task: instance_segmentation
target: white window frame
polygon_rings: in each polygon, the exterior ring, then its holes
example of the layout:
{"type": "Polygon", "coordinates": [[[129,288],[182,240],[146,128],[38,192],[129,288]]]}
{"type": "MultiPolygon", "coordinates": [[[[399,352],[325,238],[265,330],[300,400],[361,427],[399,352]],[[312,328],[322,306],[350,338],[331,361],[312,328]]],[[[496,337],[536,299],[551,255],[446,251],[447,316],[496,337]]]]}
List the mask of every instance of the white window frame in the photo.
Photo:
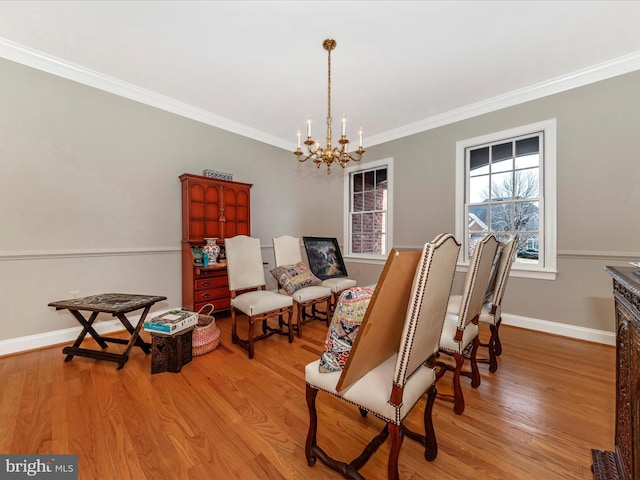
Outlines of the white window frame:
{"type": "Polygon", "coordinates": [[[513,263],[511,272],[513,276],[541,279],[555,280],[557,272],[557,222],[556,141],[556,118],[489,134],[456,142],[456,182],[455,225],[456,237],[462,244],[458,266],[464,271],[468,265],[468,259],[465,253],[468,249],[465,222],[467,222],[465,193],[468,185],[466,154],[467,149],[485,144],[541,132],[543,157],[540,167],[541,186],[540,191],[540,212],[543,220],[540,224],[539,242],[544,242],[543,256],[538,264],[513,263]]]}
{"type": "Polygon", "coordinates": [[[344,217],[343,215],[344,249],[343,256],[351,260],[377,260],[386,261],[387,256],[393,245],[393,158],[387,158],[385,159],[358,164],[345,168],[344,173],[344,217]],[[352,195],[351,174],[369,170],[375,170],[386,166],[387,172],[387,199],[386,250],[382,255],[364,254],[356,254],[352,253],[351,236],[351,203],[352,195]]]}

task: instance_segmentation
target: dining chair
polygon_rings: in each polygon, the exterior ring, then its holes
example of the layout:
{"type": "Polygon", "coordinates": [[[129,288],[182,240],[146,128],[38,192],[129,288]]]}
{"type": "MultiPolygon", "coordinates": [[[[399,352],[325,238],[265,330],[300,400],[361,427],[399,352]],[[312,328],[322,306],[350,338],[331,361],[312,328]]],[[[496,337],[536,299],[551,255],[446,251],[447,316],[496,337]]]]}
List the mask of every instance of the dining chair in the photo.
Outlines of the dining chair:
{"type": "Polygon", "coordinates": [[[469,264],[461,297],[459,308],[452,312],[448,307],[440,340],[439,353],[453,357],[456,366],[441,360],[437,362],[439,368],[437,374],[438,381],[448,371],[453,372],[453,395],[439,395],[443,398],[453,399],[454,405],[454,413],[463,414],[465,406],[460,377],[463,376],[471,378],[471,386],[476,389],[481,382],[476,356],[479,345],[479,330],[478,323],[481,310],[484,300],[499,242],[493,235],[487,235],[476,244],[469,264]],[[463,371],[464,362],[468,353],[471,371],[463,371]]]}
{"type": "Polygon", "coordinates": [[[266,285],[259,239],[241,235],[225,239],[225,246],[227,261],[227,271],[231,300],[232,334],[232,343],[237,343],[247,350],[250,359],[254,357],[254,343],[275,334],[287,335],[289,343],[293,342],[292,314],[293,302],[292,297],[272,291],[266,291],[266,285]],[[247,339],[242,339],[237,335],[237,310],[247,315],[249,324],[247,339]],[[258,334],[254,333],[254,326],[255,322],[262,322],[262,332],[258,334]],[[269,326],[268,321],[276,317],[278,322],[277,327],[269,326]],[[285,322],[288,329],[284,330],[285,322]]]}
{"type": "MultiPolygon", "coordinates": [[[[400,451],[405,436],[424,446],[424,458],[431,462],[437,457],[437,442],[432,417],[433,406],[436,396],[435,360],[460,246],[451,234],[443,234],[424,246],[422,251],[392,250],[378,281],[344,369],[325,373],[321,372],[319,359],[305,366],[306,397],[310,420],[305,450],[308,465],[313,466],[317,459],[346,478],[363,479],[359,471],[387,438],[391,438],[386,477],[395,480],[399,478],[398,464],[400,451]],[[316,401],[319,390],[358,407],[363,415],[369,412],[384,423],[384,427],[364,448],[360,455],[348,463],[334,459],[317,443],[318,418],[316,401]],[[427,397],[423,414],[424,434],[409,430],[404,421],[426,391],[427,397]]],[[[343,420],[331,417],[327,422],[341,424],[343,420]]],[[[337,445],[332,448],[338,452],[341,446],[337,445]]]]}
{"type": "Polygon", "coordinates": [[[294,327],[298,336],[302,337],[302,325],[308,321],[315,320],[322,320],[329,324],[331,291],[328,287],[322,286],[322,281],[311,272],[307,265],[303,263],[299,238],[288,235],[272,238],[276,268],[270,271],[279,283],[279,293],[290,295],[296,307],[296,323],[294,327]],[[317,306],[322,304],[326,305],[324,311],[317,310],[317,306]],[[309,314],[308,308],[312,309],[309,314]]]}
{"type": "Polygon", "coordinates": [[[503,245],[492,291],[486,302],[484,303],[478,322],[489,325],[491,335],[488,343],[481,343],[480,345],[488,348],[489,354],[489,369],[492,373],[496,371],[498,367],[496,358],[502,354],[502,345],[499,336],[499,328],[502,322],[502,302],[511,270],[516,254],[518,243],[518,237],[515,236],[503,245]]]}
{"type": "MultiPolygon", "coordinates": [[[[498,370],[497,358],[502,352],[502,345],[499,336],[499,330],[502,320],[501,314],[502,301],[516,253],[518,244],[518,237],[514,236],[505,243],[500,243],[496,257],[495,275],[490,276],[490,284],[478,319],[479,323],[488,325],[490,330],[490,338],[487,343],[480,341],[479,345],[488,349],[489,358],[477,359],[478,363],[489,363],[489,372],[494,373],[498,370]]],[[[448,312],[455,312],[459,310],[462,295],[452,295],[449,301],[448,312]]]]}

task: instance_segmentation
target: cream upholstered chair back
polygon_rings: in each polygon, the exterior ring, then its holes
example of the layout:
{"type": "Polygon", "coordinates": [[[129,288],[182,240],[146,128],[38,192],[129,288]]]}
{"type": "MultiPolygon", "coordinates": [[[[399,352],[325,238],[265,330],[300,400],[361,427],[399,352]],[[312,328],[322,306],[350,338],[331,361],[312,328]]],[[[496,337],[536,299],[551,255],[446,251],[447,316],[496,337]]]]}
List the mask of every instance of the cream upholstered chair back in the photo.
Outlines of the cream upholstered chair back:
{"type": "Polygon", "coordinates": [[[408,378],[423,365],[431,357],[437,353],[448,301],[452,286],[460,245],[451,234],[443,234],[424,246],[422,255],[417,268],[412,287],[411,302],[407,310],[394,376],[394,385],[403,386],[408,378]]]}
{"type": "Polygon", "coordinates": [[[492,295],[489,299],[493,305],[499,306],[501,304],[504,293],[516,252],[518,243],[518,237],[514,236],[513,238],[503,245],[501,254],[495,277],[493,291],[492,295]]]}
{"type": "Polygon", "coordinates": [[[458,328],[463,329],[476,317],[480,314],[489,282],[491,271],[498,247],[499,241],[492,235],[486,235],[483,239],[476,244],[468,269],[462,296],[461,301],[460,310],[458,314],[458,328]]]}
{"type": "Polygon", "coordinates": [[[232,291],[248,289],[265,285],[265,279],[259,239],[242,235],[237,236],[225,239],[225,246],[227,261],[227,268],[229,284],[229,289],[232,291]]]}
{"type": "Polygon", "coordinates": [[[289,235],[284,235],[284,236],[273,238],[273,244],[275,261],[276,267],[286,265],[293,265],[303,261],[302,259],[300,243],[300,239],[289,235]]]}

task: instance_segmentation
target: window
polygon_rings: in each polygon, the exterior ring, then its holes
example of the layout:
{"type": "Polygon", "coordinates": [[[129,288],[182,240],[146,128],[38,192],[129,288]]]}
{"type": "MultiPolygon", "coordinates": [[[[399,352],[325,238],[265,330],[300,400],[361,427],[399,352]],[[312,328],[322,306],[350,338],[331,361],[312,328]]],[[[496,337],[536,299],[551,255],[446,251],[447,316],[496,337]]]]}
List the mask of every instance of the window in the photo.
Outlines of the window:
{"type": "Polygon", "coordinates": [[[514,235],[519,237],[515,263],[511,271],[538,278],[555,278],[556,262],[555,120],[535,124],[462,141],[457,143],[456,190],[456,232],[458,239],[462,241],[462,262],[467,265],[476,242],[487,234],[494,234],[499,241],[506,241],[514,235]]]}
{"type": "Polygon", "coordinates": [[[392,244],[391,236],[392,186],[392,158],[380,161],[372,162],[347,168],[345,172],[345,184],[344,188],[345,196],[345,230],[346,235],[345,244],[347,256],[376,259],[381,258],[385,259],[392,244]]]}

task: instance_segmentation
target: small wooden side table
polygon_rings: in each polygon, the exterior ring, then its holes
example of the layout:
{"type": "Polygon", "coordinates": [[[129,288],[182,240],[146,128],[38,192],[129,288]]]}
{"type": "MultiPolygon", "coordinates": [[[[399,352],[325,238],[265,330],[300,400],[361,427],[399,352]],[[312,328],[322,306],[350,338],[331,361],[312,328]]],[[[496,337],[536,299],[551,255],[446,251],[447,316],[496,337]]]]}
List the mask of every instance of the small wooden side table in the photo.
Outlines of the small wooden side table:
{"type": "Polygon", "coordinates": [[[192,336],[195,326],[186,329],[170,335],[157,332],[150,332],[152,339],[152,355],[151,374],[167,372],[179,373],[184,365],[192,361],[192,336]]]}
{"type": "Polygon", "coordinates": [[[63,353],[67,354],[65,361],[69,361],[76,355],[102,360],[118,362],[118,369],[122,368],[128,359],[129,352],[134,345],[140,348],[148,355],[151,351],[151,345],[138,336],[152,305],[168,298],[164,296],[141,295],[114,293],[103,294],[74,299],[51,302],[47,305],[57,310],[66,309],[76,318],[83,328],[73,345],[63,349],[63,353]],[[99,313],[109,313],[119,319],[130,335],[129,339],[114,338],[102,336],[92,327],[99,313]],[[107,342],[127,345],[121,354],[90,349],[80,348],[81,344],[87,334],[91,335],[102,349],[108,348],[107,342]],[[144,309],[141,317],[136,327],[133,326],[124,314],[140,309],[144,309]],[[88,320],[79,311],[88,311],[92,312],[88,320]]]}

